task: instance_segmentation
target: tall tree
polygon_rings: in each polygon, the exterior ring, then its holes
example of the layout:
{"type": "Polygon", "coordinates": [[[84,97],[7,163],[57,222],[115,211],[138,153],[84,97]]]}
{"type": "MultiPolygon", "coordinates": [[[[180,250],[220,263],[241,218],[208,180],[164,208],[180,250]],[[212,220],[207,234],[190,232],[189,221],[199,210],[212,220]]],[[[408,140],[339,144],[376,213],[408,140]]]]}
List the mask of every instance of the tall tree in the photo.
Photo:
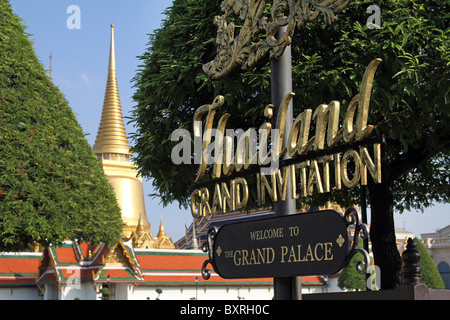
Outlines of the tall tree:
{"type": "MultiPolygon", "coordinates": [[[[401,260],[395,244],[393,210],[422,209],[436,202],[449,202],[449,111],[450,65],[448,15],[448,3],[444,0],[388,0],[382,1],[356,0],[351,2],[333,25],[327,25],[320,19],[297,31],[292,43],[294,102],[294,116],[305,110],[337,99],[345,108],[358,91],[365,67],[375,58],[384,59],[374,79],[369,123],[376,126],[373,135],[385,135],[387,143],[383,147],[382,184],[368,183],[368,197],[371,209],[371,237],[375,263],[381,268],[381,289],[392,289],[399,283],[401,260]],[[371,4],[380,7],[381,28],[370,29],[366,23],[371,14],[366,11],[371,4]]],[[[265,104],[270,102],[269,90],[270,64],[266,58],[247,71],[236,70],[229,76],[220,80],[207,79],[201,69],[203,64],[212,60],[215,54],[214,43],[217,30],[213,24],[213,16],[221,14],[218,1],[175,0],[172,7],[167,10],[167,18],[163,26],[151,36],[148,50],[142,57],[142,66],[134,80],[137,89],[134,97],[137,103],[133,115],[137,131],[134,137],[136,160],[143,175],[152,179],[155,187],[164,202],[177,201],[186,206],[189,195],[189,187],[193,182],[196,166],[175,165],[170,161],[171,150],[175,143],[170,141],[171,133],[178,128],[191,128],[194,110],[204,104],[211,103],[216,94],[225,94],[228,100],[220,111],[231,113],[234,122],[226,125],[231,128],[259,127],[265,104]]],[[[348,203],[349,199],[358,202],[359,191],[327,195],[327,199],[315,194],[312,198],[298,200],[311,203],[329,200],[348,203]]]]}
{"type": "Polygon", "coordinates": [[[445,285],[436,265],[423,243],[416,237],[413,242],[416,244],[416,248],[419,252],[421,257],[418,263],[421,269],[421,274],[422,282],[430,288],[443,290],[445,289],[445,285]]]}
{"type": "Polygon", "coordinates": [[[59,243],[67,239],[110,244],[120,239],[122,230],[121,214],[112,188],[96,160],[77,120],[58,88],[53,85],[35,54],[32,43],[26,35],[20,18],[12,12],[11,7],[8,0],[0,0],[0,197],[0,251],[25,249],[36,244],[46,246],[59,243]]]}
{"type": "MultiPolygon", "coordinates": [[[[357,11],[353,21],[344,21],[340,28],[340,38],[336,39],[333,56],[338,74],[344,79],[342,89],[350,87],[359,63],[365,64],[375,56],[382,58],[384,63],[375,80],[376,84],[373,95],[371,123],[375,124],[377,133],[386,135],[387,144],[383,149],[382,184],[370,183],[368,187],[371,210],[371,239],[375,262],[381,268],[381,288],[392,288],[397,284],[400,267],[400,258],[396,250],[393,213],[394,207],[401,211],[405,209],[426,207],[433,201],[449,202],[449,129],[446,125],[450,116],[449,101],[450,80],[449,73],[449,29],[445,23],[445,16],[448,12],[448,3],[444,1],[383,1],[378,4],[381,10],[383,23],[380,29],[369,30],[358,22],[365,18],[357,11]]],[[[350,7],[344,15],[354,16],[350,7]]]]}
{"type": "Polygon", "coordinates": [[[230,117],[228,128],[245,128],[257,123],[264,113],[260,106],[270,100],[270,76],[267,65],[249,70],[243,74],[238,69],[225,79],[212,82],[202,70],[203,63],[213,59],[215,54],[215,38],[216,28],[213,22],[215,15],[220,14],[220,0],[199,1],[195,0],[174,0],[172,6],[165,11],[167,16],[161,28],[151,34],[147,51],[140,57],[142,64],[133,80],[136,88],[134,99],[137,103],[133,111],[133,121],[137,131],[130,136],[135,142],[134,151],[140,172],[143,176],[151,177],[158,196],[165,205],[173,201],[179,201],[181,206],[186,206],[189,195],[189,187],[193,182],[193,174],[198,166],[192,165],[174,166],[171,159],[171,150],[175,143],[171,141],[171,134],[177,127],[191,130],[193,116],[196,109],[202,105],[211,103],[218,94],[225,95],[226,105],[220,108],[222,113],[229,112],[240,116],[230,117]],[[180,183],[179,177],[183,177],[183,183],[180,183]]]}

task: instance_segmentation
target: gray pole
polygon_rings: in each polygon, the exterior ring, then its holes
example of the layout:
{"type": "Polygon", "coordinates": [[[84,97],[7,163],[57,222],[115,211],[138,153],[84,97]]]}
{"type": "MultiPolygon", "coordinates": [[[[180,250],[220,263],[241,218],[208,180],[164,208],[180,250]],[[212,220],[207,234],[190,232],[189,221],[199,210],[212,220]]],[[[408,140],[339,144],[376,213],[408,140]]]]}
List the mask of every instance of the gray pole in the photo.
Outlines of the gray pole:
{"type": "MultiPolygon", "coordinates": [[[[367,224],[367,209],[366,190],[366,186],[362,185],[360,186],[361,190],[361,208],[362,222],[363,224],[367,224]]],[[[369,240],[368,238],[363,240],[363,247],[369,254],[369,240]]],[[[368,285],[369,282],[367,281],[370,277],[370,273],[366,273],[365,278],[366,279],[366,291],[371,291],[371,287],[370,289],[368,285]]]]}
{"type": "MultiPolygon", "coordinates": [[[[277,60],[272,60],[271,65],[271,87],[272,103],[274,106],[274,115],[273,124],[276,124],[276,116],[281,102],[286,95],[292,91],[292,75],[291,52],[291,46],[288,46],[281,57],[277,60]]],[[[274,280],[274,296],[275,300],[297,300],[301,299],[301,284],[300,277],[276,277],[274,280]]],[[[286,201],[281,201],[274,203],[275,215],[282,216],[296,213],[296,200],[291,198],[290,183],[288,182],[288,187],[286,201]]],[[[287,138],[292,127],[293,121],[293,105],[291,100],[287,110],[283,144],[285,147],[287,138]]],[[[276,36],[279,38],[286,32],[287,27],[280,27],[276,36]]],[[[289,158],[286,155],[283,159],[289,158]]]]}

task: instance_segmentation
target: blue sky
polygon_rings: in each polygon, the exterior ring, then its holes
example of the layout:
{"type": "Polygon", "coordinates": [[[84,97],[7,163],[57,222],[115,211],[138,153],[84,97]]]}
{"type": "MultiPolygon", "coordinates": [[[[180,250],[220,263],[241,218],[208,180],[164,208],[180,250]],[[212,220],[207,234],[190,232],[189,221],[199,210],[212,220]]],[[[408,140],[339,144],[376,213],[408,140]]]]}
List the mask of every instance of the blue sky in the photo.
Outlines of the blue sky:
{"type": "MultiPolygon", "coordinates": [[[[100,121],[107,74],[110,34],[110,25],[115,24],[116,59],[118,82],[123,113],[125,117],[129,117],[134,104],[132,97],[135,90],[131,82],[140,63],[137,57],[145,52],[149,39],[148,35],[161,26],[165,9],[171,6],[173,0],[92,0],[9,0],[15,12],[23,19],[32,40],[35,44],[35,50],[42,63],[49,69],[49,57],[52,52],[52,79],[64,94],[87,136],[88,142],[93,146],[100,121]],[[67,8],[72,5],[80,7],[80,29],[68,29],[67,24],[73,13],[67,13],[67,8]]],[[[153,234],[157,234],[162,213],[166,232],[175,241],[184,235],[185,224],[190,224],[192,220],[190,213],[174,204],[164,208],[159,203],[159,199],[146,198],[146,210],[153,234]]],[[[418,236],[422,233],[431,232],[450,224],[450,205],[437,205],[421,213],[413,212],[400,215],[396,214],[396,227],[412,231],[418,236]]],[[[150,181],[144,181],[144,194],[154,193],[150,181]]],[[[133,126],[126,124],[128,133],[134,132],[133,126]]]]}

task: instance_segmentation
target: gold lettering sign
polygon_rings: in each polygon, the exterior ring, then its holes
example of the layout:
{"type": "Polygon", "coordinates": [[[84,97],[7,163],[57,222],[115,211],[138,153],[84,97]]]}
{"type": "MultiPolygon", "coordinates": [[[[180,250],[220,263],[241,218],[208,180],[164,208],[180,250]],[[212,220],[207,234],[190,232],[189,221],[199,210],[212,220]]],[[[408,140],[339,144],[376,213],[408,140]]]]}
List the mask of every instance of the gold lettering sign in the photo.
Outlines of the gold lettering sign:
{"type": "Polygon", "coordinates": [[[301,245],[281,246],[281,263],[304,262],[325,261],[329,261],[333,260],[333,254],[331,253],[333,244],[331,242],[321,243],[320,242],[315,244],[301,245]]]}
{"type": "Polygon", "coordinates": [[[274,260],[275,256],[275,252],[273,248],[268,247],[266,248],[260,248],[248,250],[245,249],[241,250],[234,250],[233,261],[235,266],[255,265],[264,264],[271,264],[274,260]]]}
{"type": "MultiPolygon", "coordinates": [[[[201,106],[194,114],[194,134],[197,139],[204,133],[201,153],[202,157],[195,182],[199,183],[205,174],[208,164],[213,164],[212,176],[213,181],[223,175],[228,176],[235,172],[244,172],[253,166],[267,165],[269,157],[271,161],[271,168],[264,167],[269,171],[257,173],[256,178],[257,201],[259,205],[265,204],[269,198],[271,202],[286,201],[287,197],[294,198],[311,196],[315,190],[319,193],[329,192],[333,189],[339,190],[344,186],[351,189],[359,183],[367,186],[368,172],[375,183],[381,183],[381,143],[374,143],[370,154],[370,147],[361,146],[347,150],[342,154],[338,152],[279,167],[279,160],[286,153],[293,159],[312,153],[335,147],[341,140],[345,143],[360,142],[366,139],[374,129],[373,125],[368,124],[369,107],[374,74],[382,59],[375,59],[369,65],[364,73],[359,93],[351,101],[346,111],[341,128],[339,126],[340,102],[332,101],[329,105],[321,104],[314,111],[307,109],[295,118],[292,128],[288,135],[276,134],[284,131],[287,106],[294,95],[293,93],[286,95],[279,109],[274,129],[270,122],[265,122],[259,129],[259,148],[254,145],[253,130],[249,129],[239,136],[236,149],[233,151],[233,137],[224,135],[229,114],[223,115],[219,121],[213,145],[215,151],[214,162],[211,158],[211,132],[216,111],[224,102],[224,97],[218,96],[211,105],[201,106]],[[269,136],[273,144],[269,152],[266,148],[269,136]],[[313,120],[315,129],[314,136],[310,136],[310,129],[313,120]],[[287,194],[287,181],[291,183],[290,194],[287,194]],[[202,132],[202,115],[206,115],[204,127],[202,132]],[[334,168],[334,177],[330,177],[330,167],[334,168]],[[348,169],[351,162],[353,169],[348,169]]],[[[194,190],[191,196],[191,212],[194,218],[212,215],[230,210],[238,210],[246,206],[249,198],[249,188],[245,178],[240,177],[224,182],[217,182],[211,191],[204,187],[194,190]]],[[[273,105],[268,105],[265,110],[265,116],[270,119],[273,113],[273,105]]]]}

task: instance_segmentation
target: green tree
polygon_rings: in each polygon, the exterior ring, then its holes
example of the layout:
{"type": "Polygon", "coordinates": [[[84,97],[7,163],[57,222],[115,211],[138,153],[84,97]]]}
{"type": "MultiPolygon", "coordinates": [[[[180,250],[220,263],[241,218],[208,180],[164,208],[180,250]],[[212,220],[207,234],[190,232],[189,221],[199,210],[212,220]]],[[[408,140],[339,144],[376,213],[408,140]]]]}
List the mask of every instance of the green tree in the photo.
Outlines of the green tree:
{"type": "MultiPolygon", "coordinates": [[[[338,279],[338,287],[343,290],[353,290],[362,291],[366,290],[366,278],[365,274],[361,274],[357,272],[356,266],[359,261],[363,261],[363,256],[361,253],[357,253],[350,261],[348,265],[342,269],[338,279]]],[[[358,244],[358,247],[361,248],[363,247],[361,240],[358,244]]]]}
{"type": "Polygon", "coordinates": [[[418,264],[421,268],[421,272],[422,282],[430,288],[435,289],[439,289],[444,290],[445,286],[442,278],[438,270],[436,265],[427,250],[423,244],[418,238],[413,238],[416,245],[416,249],[420,252],[421,257],[418,264]]]}
{"type": "MultiPolygon", "coordinates": [[[[375,80],[376,84],[373,95],[371,123],[375,123],[377,133],[386,135],[387,145],[383,148],[382,183],[368,185],[371,213],[371,238],[375,264],[381,268],[381,289],[394,288],[399,283],[400,259],[395,244],[395,238],[393,214],[394,207],[398,210],[427,207],[434,201],[449,202],[449,128],[445,124],[449,119],[449,90],[450,86],[449,67],[450,63],[449,44],[449,29],[445,23],[445,16],[448,12],[448,3],[444,1],[384,1],[378,3],[382,12],[382,28],[369,30],[358,21],[364,21],[364,12],[354,9],[357,1],[342,14],[354,18],[350,21],[346,19],[334,26],[341,29],[339,39],[334,40],[333,63],[326,70],[332,70],[335,63],[338,78],[337,92],[355,87],[351,80],[356,78],[358,73],[352,73],[367,64],[369,60],[376,56],[382,58],[384,63],[375,80]]],[[[359,2],[361,8],[367,8],[359,2]]]]}
{"type": "MultiPolygon", "coordinates": [[[[382,1],[356,0],[351,2],[333,25],[325,25],[321,19],[307,25],[295,35],[292,46],[294,102],[294,115],[300,114],[305,108],[314,108],[323,103],[338,99],[345,110],[350,100],[358,91],[365,67],[375,58],[384,59],[375,76],[369,123],[376,125],[374,135],[385,135],[387,143],[383,147],[382,184],[368,183],[368,198],[371,209],[371,238],[375,264],[381,268],[381,289],[393,289],[400,281],[401,260],[395,244],[393,210],[423,209],[437,202],[449,202],[449,115],[450,65],[448,15],[448,2],[443,0],[388,0],[382,1]],[[366,24],[369,14],[365,11],[370,5],[378,5],[381,11],[381,29],[369,29],[366,24]]],[[[151,36],[148,49],[141,58],[142,66],[134,80],[136,87],[133,121],[137,130],[134,137],[136,160],[142,174],[152,179],[156,190],[164,202],[178,201],[185,206],[189,197],[189,187],[193,182],[196,166],[173,165],[169,157],[175,143],[170,141],[171,133],[178,128],[192,128],[192,117],[196,108],[212,101],[217,94],[227,95],[227,103],[220,111],[232,114],[228,127],[237,128],[260,127],[263,108],[270,101],[270,64],[267,58],[246,72],[237,69],[228,77],[214,81],[205,77],[201,69],[203,64],[212,60],[215,54],[214,43],[217,30],[212,22],[214,16],[221,13],[218,0],[195,1],[175,1],[167,11],[167,18],[162,27],[151,36]]],[[[351,201],[359,202],[357,188],[325,196],[317,195],[300,201],[312,203],[330,200],[346,205],[351,201]]]]}
{"type": "Polygon", "coordinates": [[[112,188],[96,160],[77,120],[60,91],[47,76],[42,64],[38,61],[31,42],[19,17],[13,13],[8,0],[0,0],[0,197],[0,251],[15,250],[22,250],[35,244],[47,245],[59,243],[66,239],[94,242],[103,242],[110,244],[120,239],[122,227],[121,214],[112,188]]]}
{"type": "Polygon", "coordinates": [[[263,110],[261,106],[270,102],[270,80],[269,67],[265,64],[242,73],[238,69],[225,79],[212,82],[202,70],[203,64],[215,57],[215,38],[216,28],[213,23],[214,16],[220,13],[220,0],[201,1],[195,0],[175,0],[172,6],[165,11],[167,16],[162,26],[151,35],[148,49],[140,58],[142,62],[141,67],[133,80],[136,88],[134,99],[137,103],[133,110],[132,119],[137,131],[130,136],[136,142],[132,149],[141,174],[152,179],[157,194],[165,205],[176,200],[184,207],[188,205],[189,186],[193,183],[198,164],[174,166],[171,159],[171,150],[176,143],[171,141],[171,133],[178,128],[192,130],[192,120],[195,110],[202,105],[211,103],[218,94],[225,95],[226,103],[221,109],[221,113],[229,112],[235,115],[229,119],[227,128],[246,128],[262,122],[263,110]],[[179,183],[182,176],[183,183],[179,183]]]}

